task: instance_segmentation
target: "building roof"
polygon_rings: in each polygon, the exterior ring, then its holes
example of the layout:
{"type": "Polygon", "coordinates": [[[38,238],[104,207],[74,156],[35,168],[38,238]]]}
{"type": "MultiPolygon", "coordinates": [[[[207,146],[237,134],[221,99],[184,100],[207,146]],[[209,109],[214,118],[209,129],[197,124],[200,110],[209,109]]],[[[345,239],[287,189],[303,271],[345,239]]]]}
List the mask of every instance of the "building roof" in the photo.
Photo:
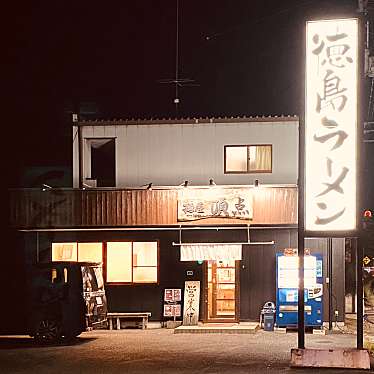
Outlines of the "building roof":
{"type": "Polygon", "coordinates": [[[286,122],[299,121],[299,117],[296,115],[281,115],[279,116],[259,116],[225,117],[197,117],[175,118],[146,118],[142,119],[138,118],[124,119],[113,119],[81,120],[75,124],[86,126],[125,125],[149,125],[172,124],[188,124],[229,123],[252,122],[286,122]]]}

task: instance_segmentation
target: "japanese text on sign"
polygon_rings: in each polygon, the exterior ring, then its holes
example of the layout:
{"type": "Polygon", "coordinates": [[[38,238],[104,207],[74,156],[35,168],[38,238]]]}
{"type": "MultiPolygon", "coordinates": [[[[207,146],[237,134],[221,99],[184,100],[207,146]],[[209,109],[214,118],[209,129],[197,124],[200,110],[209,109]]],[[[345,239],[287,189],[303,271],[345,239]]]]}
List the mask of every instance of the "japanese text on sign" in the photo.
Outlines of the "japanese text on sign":
{"type": "Polygon", "coordinates": [[[200,281],[186,281],[185,284],[184,298],[183,321],[183,325],[198,325],[199,313],[200,291],[200,281]]]}
{"type": "Polygon", "coordinates": [[[181,305],[179,304],[164,304],[164,309],[163,316],[166,317],[180,317],[181,315],[181,305]]]}
{"type": "Polygon", "coordinates": [[[171,302],[177,302],[181,301],[181,289],[165,289],[164,294],[164,301],[171,302]]]}
{"type": "Polygon", "coordinates": [[[325,21],[307,22],[306,43],[306,102],[305,125],[305,230],[310,231],[327,231],[354,230],[356,226],[356,175],[357,79],[357,51],[358,23],[357,19],[339,19],[325,21]]]}
{"type": "Polygon", "coordinates": [[[178,197],[178,221],[184,221],[201,219],[206,218],[232,218],[249,220],[253,218],[252,199],[252,195],[249,189],[240,189],[236,190],[232,189],[213,189],[190,190],[188,191],[180,191],[178,197]]]}

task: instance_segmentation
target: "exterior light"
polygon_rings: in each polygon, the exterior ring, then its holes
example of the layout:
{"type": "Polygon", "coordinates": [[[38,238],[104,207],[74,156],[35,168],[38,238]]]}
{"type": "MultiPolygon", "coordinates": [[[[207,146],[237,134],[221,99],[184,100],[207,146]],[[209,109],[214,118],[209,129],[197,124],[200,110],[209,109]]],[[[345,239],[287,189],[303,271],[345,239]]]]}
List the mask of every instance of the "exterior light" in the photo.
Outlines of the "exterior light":
{"type": "Polygon", "coordinates": [[[52,189],[52,187],[46,184],[42,184],[42,191],[46,191],[48,189],[52,189]]]}
{"type": "Polygon", "coordinates": [[[371,210],[365,210],[363,216],[365,219],[371,219],[373,215],[371,210]]]}
{"type": "Polygon", "coordinates": [[[254,187],[257,187],[255,188],[259,187],[259,181],[257,178],[254,182],[254,187]]]}
{"type": "Polygon", "coordinates": [[[209,186],[215,186],[216,184],[214,181],[214,179],[210,179],[209,182],[209,186]]]}
{"type": "Polygon", "coordinates": [[[189,181],[187,180],[186,180],[183,185],[186,189],[188,186],[189,181]]]}

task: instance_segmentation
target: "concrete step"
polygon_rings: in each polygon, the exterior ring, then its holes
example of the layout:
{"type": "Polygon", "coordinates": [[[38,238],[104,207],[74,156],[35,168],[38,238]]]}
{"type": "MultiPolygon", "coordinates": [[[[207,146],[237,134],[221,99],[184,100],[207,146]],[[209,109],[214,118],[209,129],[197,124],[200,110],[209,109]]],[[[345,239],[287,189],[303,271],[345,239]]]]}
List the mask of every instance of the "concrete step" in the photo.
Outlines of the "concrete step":
{"type": "Polygon", "coordinates": [[[174,333],[214,333],[237,334],[252,334],[256,332],[259,328],[259,324],[255,322],[235,324],[204,324],[196,326],[180,326],[174,329],[174,333]]]}

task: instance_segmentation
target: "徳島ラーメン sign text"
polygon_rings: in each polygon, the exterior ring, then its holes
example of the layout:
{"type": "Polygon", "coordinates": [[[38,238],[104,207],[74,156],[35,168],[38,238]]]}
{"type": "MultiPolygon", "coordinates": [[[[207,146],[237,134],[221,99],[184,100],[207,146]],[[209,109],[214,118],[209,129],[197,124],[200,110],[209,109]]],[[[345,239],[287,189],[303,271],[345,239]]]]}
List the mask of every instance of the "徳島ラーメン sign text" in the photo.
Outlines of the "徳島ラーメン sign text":
{"type": "Polygon", "coordinates": [[[253,209],[252,194],[249,189],[230,189],[213,188],[209,189],[184,189],[178,192],[178,221],[185,221],[202,219],[207,218],[232,218],[250,220],[253,218],[253,209]]]}
{"type": "Polygon", "coordinates": [[[310,231],[331,231],[352,230],[356,229],[356,192],[357,116],[357,90],[358,80],[357,76],[358,56],[358,19],[336,19],[332,20],[307,22],[306,37],[306,101],[305,124],[305,230],[310,231]]]}

